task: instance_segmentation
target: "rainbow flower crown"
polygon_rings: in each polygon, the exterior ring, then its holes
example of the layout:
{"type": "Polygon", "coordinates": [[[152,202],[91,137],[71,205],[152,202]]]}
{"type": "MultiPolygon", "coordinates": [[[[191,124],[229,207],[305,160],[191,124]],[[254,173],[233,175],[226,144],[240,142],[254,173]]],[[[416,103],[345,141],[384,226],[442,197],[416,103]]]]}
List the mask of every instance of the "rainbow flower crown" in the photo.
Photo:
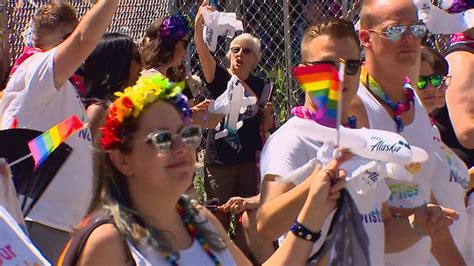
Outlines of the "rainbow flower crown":
{"type": "Polygon", "coordinates": [[[190,18],[185,14],[180,11],[175,14],[163,20],[162,24],[159,31],[159,35],[161,40],[166,40],[172,42],[177,42],[189,33],[192,29],[192,22],[190,18]]]}
{"type": "Polygon", "coordinates": [[[187,98],[181,92],[184,86],[182,83],[172,83],[167,78],[160,74],[146,75],[140,77],[135,85],[127,88],[122,92],[116,92],[115,95],[119,97],[112,103],[108,109],[105,124],[101,129],[102,135],[100,142],[101,146],[106,150],[114,149],[124,141],[121,130],[124,121],[130,117],[138,117],[146,106],[158,100],[164,100],[170,102],[178,109],[184,120],[190,119],[192,113],[187,103],[187,98]]]}

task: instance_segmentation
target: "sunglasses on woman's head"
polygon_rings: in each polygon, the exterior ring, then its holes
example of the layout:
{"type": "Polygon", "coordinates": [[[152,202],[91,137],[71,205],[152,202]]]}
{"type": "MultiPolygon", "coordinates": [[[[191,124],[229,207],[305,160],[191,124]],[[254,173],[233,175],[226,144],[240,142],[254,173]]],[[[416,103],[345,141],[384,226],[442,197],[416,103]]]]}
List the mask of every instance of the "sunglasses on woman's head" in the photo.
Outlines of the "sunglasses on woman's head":
{"type": "MultiPolygon", "coordinates": [[[[362,60],[345,60],[345,65],[346,63],[345,70],[345,75],[349,76],[353,76],[357,74],[359,71],[362,64],[362,60]]],[[[329,64],[334,66],[338,69],[340,62],[336,62],[331,60],[323,60],[321,61],[303,62],[303,65],[311,66],[315,65],[324,64],[329,64]]]]}
{"type": "Polygon", "coordinates": [[[235,54],[239,53],[241,49],[244,54],[248,55],[254,51],[250,48],[233,47],[232,46],[231,50],[232,53],[235,54]]]}
{"type": "Polygon", "coordinates": [[[449,86],[451,80],[451,76],[443,76],[439,74],[431,74],[433,75],[424,76],[420,76],[418,81],[417,84],[417,89],[422,90],[426,89],[427,85],[430,83],[433,87],[438,88],[440,88],[443,84],[443,82],[447,86],[449,86]]]}
{"type": "Polygon", "coordinates": [[[145,140],[148,143],[153,144],[159,153],[166,153],[171,151],[175,143],[177,138],[180,138],[183,143],[188,147],[194,150],[198,148],[201,142],[202,130],[200,126],[192,125],[182,128],[178,134],[174,134],[168,130],[158,130],[160,131],[150,133],[145,140]]]}
{"type": "Polygon", "coordinates": [[[412,24],[398,24],[387,26],[384,30],[380,31],[372,29],[368,29],[368,31],[374,32],[382,35],[390,41],[392,42],[396,42],[402,38],[403,34],[409,30],[415,37],[421,40],[425,35],[427,31],[426,25],[423,23],[416,23],[412,24]]]}

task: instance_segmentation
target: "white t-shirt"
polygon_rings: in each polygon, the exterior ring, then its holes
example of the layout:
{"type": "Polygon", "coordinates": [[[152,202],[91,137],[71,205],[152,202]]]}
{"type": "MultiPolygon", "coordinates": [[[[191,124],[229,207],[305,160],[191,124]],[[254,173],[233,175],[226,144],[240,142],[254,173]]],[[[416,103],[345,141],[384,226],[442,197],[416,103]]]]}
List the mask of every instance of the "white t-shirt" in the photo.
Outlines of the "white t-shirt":
{"type": "MultiPolygon", "coordinates": [[[[432,179],[432,191],[438,202],[442,206],[456,210],[459,214],[459,219],[454,222],[449,228],[457,247],[463,256],[467,257],[467,241],[471,241],[469,235],[466,233],[468,229],[468,222],[465,201],[465,195],[469,180],[469,175],[467,167],[463,161],[448,147],[443,142],[439,141],[441,137],[437,128],[434,125],[433,129],[436,136],[433,140],[440,145],[435,157],[437,161],[435,174],[432,179]]],[[[433,263],[437,264],[434,259],[433,257],[433,263]]]]}
{"type": "Polygon", "coordinates": [[[468,229],[466,233],[467,240],[466,247],[467,254],[466,255],[466,261],[467,265],[474,265],[474,237],[473,239],[474,233],[474,193],[471,193],[468,199],[468,201],[466,211],[468,219],[468,229]]]}
{"type": "MultiPolygon", "coordinates": [[[[400,134],[407,140],[409,144],[417,146],[425,150],[430,157],[425,163],[416,163],[409,165],[407,170],[411,172],[413,176],[413,182],[407,182],[391,179],[385,179],[391,191],[391,195],[388,202],[390,206],[402,208],[413,208],[424,204],[430,202],[431,198],[431,179],[433,175],[435,160],[432,156],[438,147],[432,142],[433,133],[429,117],[420,100],[415,93],[414,100],[414,107],[415,112],[413,122],[408,125],[405,125],[404,129],[400,134]]],[[[368,118],[370,128],[389,131],[396,132],[396,125],[393,119],[375,97],[361,83],[357,92],[365,108],[368,118]]],[[[386,254],[385,260],[387,265],[398,265],[402,264],[419,265],[424,265],[428,264],[431,258],[430,247],[431,241],[428,237],[424,237],[415,244],[401,252],[386,254]]]]}
{"type": "MultiPolygon", "coordinates": [[[[8,128],[16,116],[19,128],[27,128],[42,131],[46,131],[58,123],[72,115],[75,115],[85,122],[86,117],[85,111],[80,98],[72,84],[68,81],[57,90],[54,83],[54,71],[53,67],[56,48],[46,52],[36,54],[31,57],[20,66],[11,78],[4,92],[4,96],[0,106],[0,119],[2,128],[8,128]]],[[[78,224],[85,213],[92,197],[92,148],[90,131],[88,128],[80,131],[69,138],[65,141],[73,150],[27,218],[36,222],[65,231],[70,231],[78,224]]]]}
{"type": "MultiPolygon", "coordinates": [[[[314,140],[318,129],[314,121],[307,120],[296,117],[290,119],[270,137],[261,154],[260,169],[262,177],[269,174],[280,176],[287,176],[292,174],[296,168],[297,169],[316,157],[323,143],[314,140]],[[314,126],[315,130],[310,132],[298,130],[299,126],[309,127],[314,126]]],[[[364,227],[369,239],[369,254],[372,265],[384,265],[384,227],[381,210],[383,202],[387,200],[390,194],[385,182],[378,182],[374,191],[376,195],[372,201],[362,200],[356,196],[348,183],[348,189],[353,197],[356,204],[359,209],[370,210],[362,214],[362,219],[364,227]]],[[[313,247],[312,254],[319,250],[326,235],[334,213],[333,211],[326,219],[321,231],[322,235],[321,240],[316,242],[313,247]]],[[[360,165],[361,160],[351,160],[343,164],[341,168],[350,169],[354,169],[360,165]]],[[[329,158],[317,158],[324,162],[329,158]]]]}

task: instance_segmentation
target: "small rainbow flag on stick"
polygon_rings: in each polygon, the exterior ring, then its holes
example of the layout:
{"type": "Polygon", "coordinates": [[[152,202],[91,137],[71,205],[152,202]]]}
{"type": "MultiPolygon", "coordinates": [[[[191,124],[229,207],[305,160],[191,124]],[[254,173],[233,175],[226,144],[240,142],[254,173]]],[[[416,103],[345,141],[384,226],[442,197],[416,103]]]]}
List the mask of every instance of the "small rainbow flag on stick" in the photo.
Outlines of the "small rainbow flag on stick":
{"type": "Polygon", "coordinates": [[[41,135],[34,139],[28,142],[28,145],[32,155],[35,162],[35,168],[37,168],[57,147],[69,137],[79,130],[83,128],[83,124],[77,116],[73,115],[68,118],[57,124],[47,131],[41,135]]]}
{"type": "Polygon", "coordinates": [[[337,69],[334,65],[328,64],[317,64],[317,65],[297,67],[293,69],[293,73],[303,91],[308,92],[311,99],[317,108],[315,120],[322,125],[334,128],[338,128],[339,118],[338,118],[340,95],[340,81],[337,69]]]}

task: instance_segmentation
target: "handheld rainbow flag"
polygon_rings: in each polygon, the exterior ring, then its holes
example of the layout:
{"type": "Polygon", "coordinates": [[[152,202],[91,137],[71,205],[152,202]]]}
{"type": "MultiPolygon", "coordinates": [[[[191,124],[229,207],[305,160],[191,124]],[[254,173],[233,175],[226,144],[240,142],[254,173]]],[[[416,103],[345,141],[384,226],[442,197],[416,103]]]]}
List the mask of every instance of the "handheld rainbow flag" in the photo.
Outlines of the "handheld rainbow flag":
{"type": "Polygon", "coordinates": [[[34,139],[28,142],[28,145],[32,155],[35,162],[35,168],[37,168],[57,147],[69,137],[77,131],[83,128],[83,124],[77,116],[73,115],[68,118],[57,124],[47,131],[41,135],[34,139]]]}
{"type": "Polygon", "coordinates": [[[308,92],[311,99],[318,109],[316,110],[315,120],[322,125],[334,128],[338,128],[340,119],[339,118],[339,102],[341,98],[340,91],[340,80],[338,71],[334,65],[328,64],[317,64],[317,65],[297,67],[293,69],[293,73],[303,91],[308,92]]]}

